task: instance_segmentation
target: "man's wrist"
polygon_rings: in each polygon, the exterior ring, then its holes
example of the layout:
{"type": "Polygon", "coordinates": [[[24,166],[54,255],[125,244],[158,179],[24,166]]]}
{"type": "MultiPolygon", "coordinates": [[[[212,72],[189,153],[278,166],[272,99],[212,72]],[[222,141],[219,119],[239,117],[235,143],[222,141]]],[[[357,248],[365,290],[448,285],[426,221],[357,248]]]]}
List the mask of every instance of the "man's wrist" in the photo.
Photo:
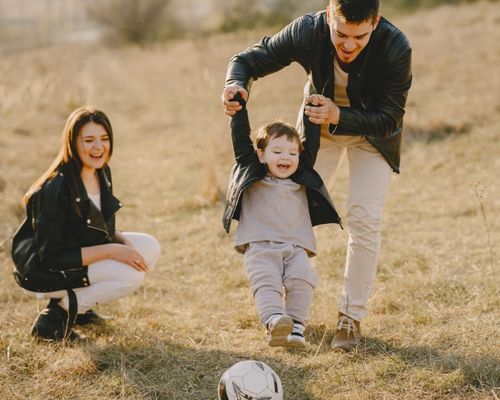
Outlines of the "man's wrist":
{"type": "Polygon", "coordinates": [[[331,125],[338,125],[340,117],[340,110],[338,106],[334,104],[333,103],[333,108],[330,114],[330,118],[329,123],[331,125]]]}

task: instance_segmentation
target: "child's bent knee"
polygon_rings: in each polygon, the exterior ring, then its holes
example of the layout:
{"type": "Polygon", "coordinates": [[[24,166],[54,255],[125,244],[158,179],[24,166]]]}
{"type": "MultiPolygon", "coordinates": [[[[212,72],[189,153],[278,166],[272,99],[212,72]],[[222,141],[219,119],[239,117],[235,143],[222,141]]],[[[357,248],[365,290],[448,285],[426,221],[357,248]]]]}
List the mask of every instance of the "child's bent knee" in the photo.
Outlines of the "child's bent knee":
{"type": "Polygon", "coordinates": [[[308,277],[307,279],[299,278],[291,278],[287,279],[284,283],[284,285],[287,291],[300,290],[309,290],[315,288],[317,284],[317,280],[313,279],[313,277],[308,277]]]}

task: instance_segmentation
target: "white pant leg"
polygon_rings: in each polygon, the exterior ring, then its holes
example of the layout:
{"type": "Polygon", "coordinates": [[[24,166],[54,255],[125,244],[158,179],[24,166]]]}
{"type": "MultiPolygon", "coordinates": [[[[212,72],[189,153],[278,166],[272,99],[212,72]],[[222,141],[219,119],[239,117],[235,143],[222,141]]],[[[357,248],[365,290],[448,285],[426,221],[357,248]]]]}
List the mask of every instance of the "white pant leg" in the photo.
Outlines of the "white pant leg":
{"type": "Polygon", "coordinates": [[[150,269],[154,268],[160,256],[161,247],[158,241],[152,236],[148,234],[135,232],[121,232],[127,239],[131,241],[135,249],[142,255],[150,269]]]}
{"type": "MultiPolygon", "coordinates": [[[[104,304],[123,297],[133,292],[140,286],[144,279],[145,273],[137,270],[126,264],[113,260],[103,260],[87,266],[90,286],[74,289],[78,302],[78,312],[83,313],[94,307],[97,304],[104,304]]],[[[124,232],[123,235],[127,237],[132,243],[135,249],[142,255],[150,269],[153,269],[160,255],[160,246],[157,240],[152,236],[142,233],[132,233],[124,232]]],[[[64,308],[68,310],[68,299],[66,291],[56,291],[58,292],[40,293],[36,293],[38,298],[62,298],[59,304],[64,308]]]]}
{"type": "Polygon", "coordinates": [[[344,285],[340,299],[340,311],[359,321],[368,314],[367,303],[374,286],[378,258],[381,245],[381,226],[382,212],[389,185],[392,169],[378,151],[362,137],[356,136],[322,136],[320,149],[316,168],[329,188],[331,188],[344,155],[347,154],[349,165],[349,192],[347,210],[347,224],[349,232],[344,278],[344,285]]]}
{"type": "Polygon", "coordinates": [[[367,304],[374,286],[378,260],[381,246],[381,232],[382,214],[386,196],[389,186],[392,170],[388,163],[373,146],[363,139],[360,143],[348,147],[347,151],[349,163],[349,193],[347,211],[347,223],[349,231],[344,279],[344,285],[340,300],[340,311],[359,321],[368,314],[367,304]]]}
{"type": "Polygon", "coordinates": [[[334,137],[330,135],[322,128],[320,140],[320,147],[314,168],[320,175],[329,191],[333,186],[340,166],[345,158],[347,148],[340,139],[343,137],[334,137]]]}

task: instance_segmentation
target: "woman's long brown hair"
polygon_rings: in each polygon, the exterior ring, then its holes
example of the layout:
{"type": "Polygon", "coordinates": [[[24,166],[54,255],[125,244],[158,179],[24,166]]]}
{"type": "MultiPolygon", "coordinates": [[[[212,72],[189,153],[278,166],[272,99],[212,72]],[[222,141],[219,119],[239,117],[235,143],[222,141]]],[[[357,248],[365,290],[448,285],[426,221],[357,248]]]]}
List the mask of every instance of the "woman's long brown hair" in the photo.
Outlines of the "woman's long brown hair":
{"type": "Polygon", "coordinates": [[[109,157],[111,157],[113,146],[113,134],[111,125],[109,120],[105,113],[91,106],[83,106],[73,111],[67,119],[62,132],[62,139],[61,148],[58,154],[49,167],[31,186],[23,198],[24,203],[27,204],[33,193],[40,189],[44,183],[56,174],[58,169],[63,165],[68,164],[73,164],[74,170],[79,172],[83,166],[77,151],[77,139],[82,127],[89,122],[93,122],[102,126],[106,131],[110,139],[110,146],[109,157]]]}

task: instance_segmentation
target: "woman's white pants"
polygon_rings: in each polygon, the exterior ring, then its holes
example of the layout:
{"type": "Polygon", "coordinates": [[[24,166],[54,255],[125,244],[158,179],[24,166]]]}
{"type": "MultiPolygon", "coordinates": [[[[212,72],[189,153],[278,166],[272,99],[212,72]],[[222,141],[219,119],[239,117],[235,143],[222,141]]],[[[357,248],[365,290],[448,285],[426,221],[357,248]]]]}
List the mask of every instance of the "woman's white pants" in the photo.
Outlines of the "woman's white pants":
{"type": "MultiPolygon", "coordinates": [[[[98,304],[104,304],[119,299],[132,293],[141,285],[145,277],[145,272],[141,272],[126,264],[113,260],[102,260],[88,266],[88,274],[90,285],[86,287],[78,288],[74,289],[78,302],[78,313],[84,313],[98,304]]],[[[132,242],[133,246],[142,256],[145,260],[150,270],[155,266],[160,255],[160,246],[157,240],[153,236],[143,233],[127,232],[123,232],[123,235],[132,242]]],[[[68,310],[68,298],[66,290],[43,293],[29,292],[36,295],[37,299],[61,298],[60,304],[64,309],[68,310]]]]}

